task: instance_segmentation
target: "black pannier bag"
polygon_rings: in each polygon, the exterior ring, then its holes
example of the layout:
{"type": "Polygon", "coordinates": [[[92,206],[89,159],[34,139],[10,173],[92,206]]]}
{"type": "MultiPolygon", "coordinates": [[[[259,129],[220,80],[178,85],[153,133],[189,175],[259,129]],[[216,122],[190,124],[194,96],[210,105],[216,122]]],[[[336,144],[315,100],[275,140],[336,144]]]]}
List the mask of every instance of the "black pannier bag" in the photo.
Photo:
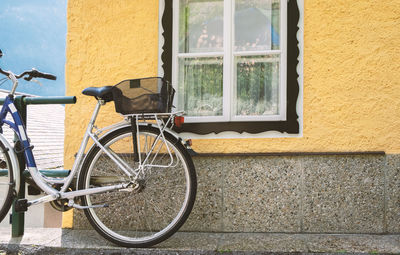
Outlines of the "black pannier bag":
{"type": "Polygon", "coordinates": [[[155,113],[171,113],[172,103],[175,91],[169,82],[159,77],[150,77],[152,78],[132,79],[123,81],[114,86],[112,93],[115,104],[116,112],[126,115],[132,114],[155,113]]]}

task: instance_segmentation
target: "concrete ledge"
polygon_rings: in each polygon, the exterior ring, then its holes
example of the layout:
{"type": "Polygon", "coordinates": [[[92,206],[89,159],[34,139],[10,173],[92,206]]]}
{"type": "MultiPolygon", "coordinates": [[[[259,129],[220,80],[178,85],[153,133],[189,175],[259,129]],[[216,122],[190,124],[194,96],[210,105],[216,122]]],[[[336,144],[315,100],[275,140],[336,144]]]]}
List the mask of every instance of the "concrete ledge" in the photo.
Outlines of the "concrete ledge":
{"type": "Polygon", "coordinates": [[[179,232],[166,241],[152,248],[146,249],[128,249],[115,246],[104,239],[93,230],[48,229],[41,229],[35,228],[27,229],[23,238],[11,238],[10,229],[0,228],[0,254],[45,254],[166,254],[300,254],[311,254],[315,253],[338,254],[400,254],[400,235],[359,235],[309,234],[233,233],[207,233],[179,232]]]}
{"type": "MultiPolygon", "coordinates": [[[[180,230],[191,232],[288,233],[373,234],[400,234],[400,155],[387,155],[381,152],[347,153],[334,154],[264,155],[207,156],[193,157],[198,179],[198,191],[194,208],[188,220],[180,230]]],[[[89,223],[81,211],[74,211],[74,229],[90,229],[89,223]]]]}
{"type": "Polygon", "coordinates": [[[194,157],[198,179],[198,194],[194,209],[183,229],[187,231],[222,232],[264,232],[303,233],[372,234],[399,233],[400,211],[398,187],[399,183],[400,155],[373,154],[273,156],[248,156],[194,157]]]}

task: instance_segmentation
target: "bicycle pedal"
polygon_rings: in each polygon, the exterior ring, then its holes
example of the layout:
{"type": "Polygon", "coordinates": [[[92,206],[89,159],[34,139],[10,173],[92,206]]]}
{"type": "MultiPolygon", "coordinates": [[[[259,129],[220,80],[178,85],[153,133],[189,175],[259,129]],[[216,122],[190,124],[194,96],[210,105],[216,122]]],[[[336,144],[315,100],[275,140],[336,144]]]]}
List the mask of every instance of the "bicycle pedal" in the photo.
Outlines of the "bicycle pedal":
{"type": "Polygon", "coordinates": [[[28,200],[26,199],[18,199],[15,203],[14,208],[16,213],[17,212],[24,212],[28,210],[28,200]]]}
{"type": "Polygon", "coordinates": [[[2,160],[0,160],[0,168],[4,169],[7,168],[7,164],[6,161],[2,160]]]}

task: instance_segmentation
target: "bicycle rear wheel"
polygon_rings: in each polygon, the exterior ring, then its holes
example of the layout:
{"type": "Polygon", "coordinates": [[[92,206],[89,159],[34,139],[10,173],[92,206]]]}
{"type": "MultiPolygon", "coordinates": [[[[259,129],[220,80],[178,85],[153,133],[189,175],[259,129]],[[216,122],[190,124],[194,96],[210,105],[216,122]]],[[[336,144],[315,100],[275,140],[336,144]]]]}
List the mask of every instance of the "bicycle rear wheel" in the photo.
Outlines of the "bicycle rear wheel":
{"type": "MultiPolygon", "coordinates": [[[[160,133],[158,129],[148,126],[140,126],[139,139],[142,162],[148,153],[152,167],[146,167],[139,178],[137,187],[98,194],[82,196],[82,206],[89,206],[107,203],[108,207],[85,209],[85,213],[92,226],[105,238],[119,245],[129,247],[148,247],[167,239],[181,227],[188,217],[193,207],[197,187],[195,169],[190,156],[183,145],[172,135],[165,133],[165,139],[156,140],[160,133]],[[173,163],[169,166],[171,159],[168,148],[171,152],[173,163]],[[154,152],[149,152],[154,145],[154,152]]],[[[79,177],[78,188],[83,189],[125,183],[129,183],[129,179],[117,165],[98,147],[94,147],[89,153],[83,164],[79,177]]],[[[138,164],[133,159],[133,145],[131,128],[127,127],[115,131],[100,140],[102,144],[120,157],[135,170],[138,164]]]]}
{"type": "Polygon", "coordinates": [[[14,178],[12,163],[11,165],[10,157],[4,144],[0,140],[0,223],[7,214],[12,204],[13,198],[13,176],[14,178]]]}

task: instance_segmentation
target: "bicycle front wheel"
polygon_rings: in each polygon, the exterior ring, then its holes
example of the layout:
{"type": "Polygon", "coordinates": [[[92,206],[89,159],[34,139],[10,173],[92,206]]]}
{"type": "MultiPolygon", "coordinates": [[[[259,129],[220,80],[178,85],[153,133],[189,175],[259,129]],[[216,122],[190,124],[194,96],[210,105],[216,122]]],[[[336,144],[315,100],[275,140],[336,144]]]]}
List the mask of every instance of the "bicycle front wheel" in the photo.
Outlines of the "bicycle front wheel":
{"type": "Polygon", "coordinates": [[[7,214],[11,206],[13,199],[13,176],[14,178],[13,172],[13,168],[10,159],[10,157],[4,144],[0,141],[0,223],[7,214]]]}
{"type": "MultiPolygon", "coordinates": [[[[148,247],[167,239],[181,227],[188,217],[193,206],[196,193],[196,176],[194,166],[190,156],[183,145],[172,135],[165,133],[165,140],[161,137],[158,129],[148,126],[139,126],[139,150],[142,162],[147,158],[146,165],[140,173],[135,186],[110,192],[82,196],[82,206],[105,205],[109,207],[85,209],[85,213],[92,226],[105,238],[119,245],[129,247],[148,247]]],[[[130,182],[129,177],[98,147],[94,147],[88,154],[82,166],[78,185],[79,189],[84,189],[130,182]]],[[[104,137],[100,141],[111,153],[119,157],[133,169],[137,169],[138,163],[133,160],[133,145],[131,128],[127,127],[115,131],[104,137]]]]}

